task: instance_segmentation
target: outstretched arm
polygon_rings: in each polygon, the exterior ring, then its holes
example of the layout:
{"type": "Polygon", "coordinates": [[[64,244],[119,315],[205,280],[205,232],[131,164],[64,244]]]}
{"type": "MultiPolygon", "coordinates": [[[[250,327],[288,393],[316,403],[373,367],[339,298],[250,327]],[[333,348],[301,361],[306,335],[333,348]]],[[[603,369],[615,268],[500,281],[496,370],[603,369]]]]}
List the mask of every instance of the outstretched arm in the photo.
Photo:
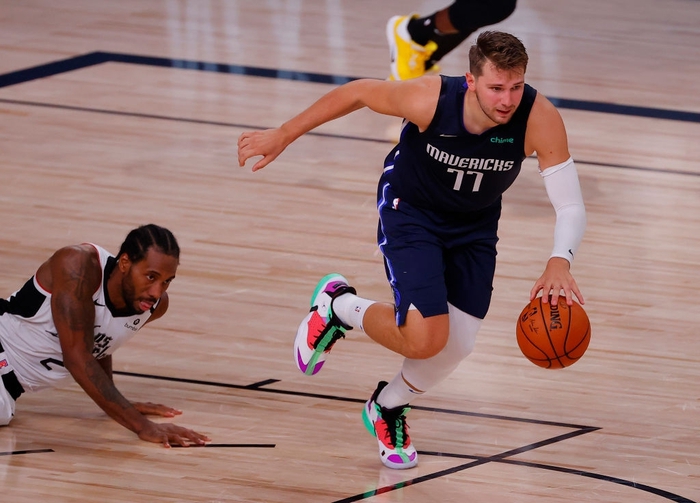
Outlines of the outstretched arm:
{"type": "Polygon", "coordinates": [[[550,300],[553,305],[557,303],[559,295],[563,292],[568,304],[572,304],[574,295],[582,305],[585,301],[573,277],[569,271],[571,263],[582,239],[586,224],[586,216],[577,173],[574,162],[569,153],[566,131],[562,118],[554,106],[543,95],[538,95],[529,119],[526,143],[526,153],[536,152],[546,190],[556,213],[553,250],[544,272],[531,289],[530,298],[534,299],[541,290],[544,302],[550,300]]]}
{"type": "Polygon", "coordinates": [[[94,402],[118,423],[135,432],[143,440],[159,443],[169,446],[171,442],[181,445],[202,444],[208,440],[206,436],[172,424],[156,424],[149,420],[132,405],[117,389],[105,369],[93,356],[95,311],[92,296],[99,286],[102,275],[98,257],[93,248],[84,245],[60,249],[40,268],[37,274],[39,281],[48,286],[52,293],[52,312],[63,354],[64,366],[94,402]]]}
{"type": "MultiPolygon", "coordinates": [[[[144,415],[156,415],[164,417],[173,417],[182,414],[180,410],[167,406],[150,402],[131,402],[138,412],[144,415]]],[[[107,355],[97,360],[107,376],[113,383],[112,360],[112,355],[107,355]]],[[[150,317],[148,321],[151,321],[150,317]]]]}
{"type": "Polygon", "coordinates": [[[424,129],[428,126],[434,114],[440,89],[441,81],[440,76],[430,76],[404,81],[388,81],[369,79],[361,79],[339,86],[322,97],[308,108],[278,128],[241,134],[238,141],[238,160],[241,167],[252,157],[263,156],[253,167],[253,172],[261,169],[271,162],[290,144],[305,133],[323,124],[365,107],[369,108],[377,113],[405,118],[424,129]]]}

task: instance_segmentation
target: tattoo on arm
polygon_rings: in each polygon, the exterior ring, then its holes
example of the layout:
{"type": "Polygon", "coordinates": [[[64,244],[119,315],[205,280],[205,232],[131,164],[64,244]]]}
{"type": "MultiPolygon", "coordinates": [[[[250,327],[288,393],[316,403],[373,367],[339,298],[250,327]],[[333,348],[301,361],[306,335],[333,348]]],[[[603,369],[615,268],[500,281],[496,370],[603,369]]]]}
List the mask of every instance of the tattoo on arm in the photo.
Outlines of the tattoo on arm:
{"type": "Polygon", "coordinates": [[[64,282],[65,291],[69,294],[69,298],[65,298],[65,302],[59,306],[63,319],[67,322],[69,330],[78,331],[83,331],[85,334],[85,342],[89,342],[88,347],[92,347],[92,341],[88,341],[88,337],[92,337],[93,326],[86,326],[88,320],[94,321],[94,309],[92,302],[88,303],[91,298],[95,288],[95,277],[95,273],[86,269],[85,264],[69,264],[73,266],[65,271],[64,282]]]}
{"type": "Polygon", "coordinates": [[[85,374],[101,396],[107,401],[112,403],[122,409],[126,409],[131,407],[131,403],[125,399],[121,393],[117,389],[97,360],[92,359],[92,361],[88,360],[85,365],[85,374]]]}
{"type": "Polygon", "coordinates": [[[113,382],[112,359],[111,355],[108,355],[96,360],[100,366],[104,371],[108,378],[113,382]]]}

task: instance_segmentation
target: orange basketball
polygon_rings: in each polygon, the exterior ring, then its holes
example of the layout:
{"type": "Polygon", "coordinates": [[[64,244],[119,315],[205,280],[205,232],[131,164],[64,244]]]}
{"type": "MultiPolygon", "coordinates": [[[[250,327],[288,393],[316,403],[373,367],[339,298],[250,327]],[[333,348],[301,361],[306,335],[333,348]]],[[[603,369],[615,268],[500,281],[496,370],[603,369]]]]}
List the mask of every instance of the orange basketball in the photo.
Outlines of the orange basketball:
{"type": "Polygon", "coordinates": [[[543,303],[541,297],[537,297],[523,309],[518,319],[516,327],[517,342],[524,356],[528,358],[534,364],[544,368],[557,369],[570,366],[583,356],[590,342],[591,330],[589,319],[585,311],[575,300],[570,307],[566,302],[566,298],[560,296],[556,306],[552,306],[549,302],[543,303]]]}

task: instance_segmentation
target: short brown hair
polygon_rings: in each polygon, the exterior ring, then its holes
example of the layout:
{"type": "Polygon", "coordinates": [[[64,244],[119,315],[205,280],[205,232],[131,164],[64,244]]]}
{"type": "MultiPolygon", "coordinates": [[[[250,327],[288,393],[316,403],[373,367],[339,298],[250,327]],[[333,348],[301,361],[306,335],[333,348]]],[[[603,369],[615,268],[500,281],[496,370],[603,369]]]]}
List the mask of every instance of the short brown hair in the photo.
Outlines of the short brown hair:
{"type": "Polygon", "coordinates": [[[476,76],[480,76],[483,72],[484,63],[488,60],[499,70],[508,70],[521,69],[525,72],[528,61],[528,56],[525,48],[521,41],[516,37],[508,33],[496,31],[484,31],[478,37],[475,45],[471,47],[469,52],[470,68],[470,72],[476,76]]]}

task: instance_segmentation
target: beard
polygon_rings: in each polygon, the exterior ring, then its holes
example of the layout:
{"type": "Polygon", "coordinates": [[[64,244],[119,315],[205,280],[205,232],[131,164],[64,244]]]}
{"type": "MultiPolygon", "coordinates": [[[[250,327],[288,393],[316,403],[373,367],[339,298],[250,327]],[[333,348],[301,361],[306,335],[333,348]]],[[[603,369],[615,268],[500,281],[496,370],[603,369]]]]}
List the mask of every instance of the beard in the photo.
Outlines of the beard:
{"type": "Polygon", "coordinates": [[[138,309],[138,302],[137,302],[134,284],[130,276],[126,274],[122,280],[121,286],[122,290],[122,295],[126,306],[125,309],[126,313],[130,315],[135,314],[141,314],[145,311],[138,309]]]}

